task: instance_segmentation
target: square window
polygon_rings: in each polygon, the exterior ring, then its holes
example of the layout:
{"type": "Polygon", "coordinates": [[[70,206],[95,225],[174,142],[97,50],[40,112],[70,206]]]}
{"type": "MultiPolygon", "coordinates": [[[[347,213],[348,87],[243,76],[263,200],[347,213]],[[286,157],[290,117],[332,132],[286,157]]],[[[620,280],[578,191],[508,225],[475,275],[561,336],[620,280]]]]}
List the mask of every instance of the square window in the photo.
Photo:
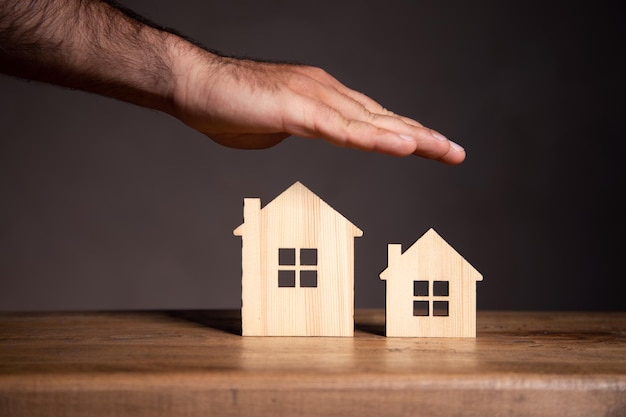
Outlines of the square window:
{"type": "Polygon", "coordinates": [[[449,306],[448,301],[433,301],[433,316],[449,316],[449,306]]]}
{"type": "Polygon", "coordinates": [[[449,282],[447,281],[434,281],[433,284],[433,295],[436,296],[449,296],[449,282]]]}
{"type": "Polygon", "coordinates": [[[300,271],[300,287],[310,288],[314,288],[317,287],[317,271],[313,270],[314,271],[300,271]]]}
{"type": "Polygon", "coordinates": [[[304,248],[300,250],[300,265],[317,265],[317,249],[314,248],[310,249],[306,249],[304,248]]]}
{"type": "Polygon", "coordinates": [[[280,248],[279,251],[279,265],[295,265],[295,249],[284,248],[280,248]]]}
{"type": "Polygon", "coordinates": [[[413,316],[429,316],[429,302],[427,301],[414,301],[413,306],[413,316]]]}
{"type": "Polygon", "coordinates": [[[414,296],[428,296],[429,294],[429,282],[427,281],[414,281],[414,296]]]}
{"type": "Polygon", "coordinates": [[[295,287],[295,271],[293,270],[279,270],[278,273],[278,287],[295,287]]]}

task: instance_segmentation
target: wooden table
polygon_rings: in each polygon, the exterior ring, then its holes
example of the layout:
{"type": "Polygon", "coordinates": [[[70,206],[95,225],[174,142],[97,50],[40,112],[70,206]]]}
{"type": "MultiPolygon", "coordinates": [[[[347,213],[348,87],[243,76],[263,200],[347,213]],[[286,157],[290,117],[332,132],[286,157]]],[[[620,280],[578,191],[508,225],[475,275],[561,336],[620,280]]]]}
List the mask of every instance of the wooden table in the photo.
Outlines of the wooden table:
{"type": "Polygon", "coordinates": [[[93,312],[47,313],[0,313],[0,416],[16,417],[95,416],[385,416],[510,416],[626,417],[626,313],[478,312],[477,339],[396,339],[384,337],[384,315],[382,310],[357,310],[355,318],[357,331],[354,338],[260,338],[240,336],[240,317],[238,311],[93,312]]]}

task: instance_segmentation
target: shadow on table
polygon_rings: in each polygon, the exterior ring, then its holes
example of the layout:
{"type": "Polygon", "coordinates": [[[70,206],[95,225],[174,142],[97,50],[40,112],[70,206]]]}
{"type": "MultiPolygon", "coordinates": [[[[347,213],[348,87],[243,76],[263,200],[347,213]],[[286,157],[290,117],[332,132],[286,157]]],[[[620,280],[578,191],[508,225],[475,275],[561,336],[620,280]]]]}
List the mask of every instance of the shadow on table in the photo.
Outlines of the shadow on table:
{"type": "Polygon", "coordinates": [[[170,317],[223,331],[232,334],[241,336],[241,315],[240,310],[178,310],[165,312],[165,314],[170,317]]]}
{"type": "MultiPolygon", "coordinates": [[[[242,322],[240,310],[177,310],[164,312],[167,316],[178,319],[223,331],[235,335],[242,336],[242,322]]],[[[384,323],[376,323],[371,321],[366,317],[361,317],[357,316],[355,319],[355,331],[381,336],[385,336],[385,327],[384,323]]]]}
{"type": "Polygon", "coordinates": [[[379,336],[385,336],[385,324],[361,322],[357,321],[355,323],[355,330],[358,331],[379,336]]]}

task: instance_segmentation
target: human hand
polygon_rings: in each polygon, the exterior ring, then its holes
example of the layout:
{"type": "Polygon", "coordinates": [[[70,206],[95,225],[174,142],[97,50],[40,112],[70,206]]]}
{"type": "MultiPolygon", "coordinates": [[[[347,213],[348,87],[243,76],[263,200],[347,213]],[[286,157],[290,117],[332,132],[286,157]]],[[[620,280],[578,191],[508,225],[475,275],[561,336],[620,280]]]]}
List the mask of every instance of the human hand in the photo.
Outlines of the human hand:
{"type": "Polygon", "coordinates": [[[322,138],[335,145],[399,156],[416,155],[450,164],[462,163],[466,152],[458,145],[412,119],[394,114],[367,96],[348,88],[321,69],[308,66],[261,62],[225,57],[211,52],[159,27],[139,21],[130,11],[119,10],[108,2],[98,1],[93,2],[44,0],[30,3],[5,0],[0,5],[0,50],[10,51],[0,57],[0,72],[100,94],[169,113],[222,145],[249,149],[273,146],[291,135],[313,138],[322,138]],[[69,22],[81,15],[70,30],[65,30],[64,22],[69,22]]]}
{"type": "Polygon", "coordinates": [[[322,138],[335,145],[397,156],[415,155],[449,164],[460,164],[465,158],[465,151],[460,146],[414,120],[392,113],[370,98],[345,86],[322,69],[308,66],[262,62],[218,56],[205,51],[189,50],[180,54],[174,98],[175,116],[191,127],[205,134],[217,143],[233,148],[256,149],[271,147],[292,135],[310,138],[322,138]]]}

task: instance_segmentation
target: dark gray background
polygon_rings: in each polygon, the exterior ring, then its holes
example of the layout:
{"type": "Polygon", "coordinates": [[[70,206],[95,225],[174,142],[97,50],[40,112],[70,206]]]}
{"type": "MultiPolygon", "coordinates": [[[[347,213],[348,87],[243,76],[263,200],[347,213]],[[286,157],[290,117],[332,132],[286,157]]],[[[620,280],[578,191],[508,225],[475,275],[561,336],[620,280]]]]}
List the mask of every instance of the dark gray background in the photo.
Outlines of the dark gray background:
{"type": "Polygon", "coordinates": [[[223,52],[270,59],[293,60],[322,67],[348,85],[369,95],[393,111],[416,118],[463,145],[469,153],[466,162],[456,168],[413,157],[398,158],[337,148],[318,140],[293,138],[268,151],[242,151],[223,148],[164,114],[93,95],[0,76],[0,310],[235,308],[240,307],[241,241],[231,231],[241,223],[243,197],[261,197],[264,205],[298,179],[365,232],[356,242],[356,307],[384,307],[385,287],[377,276],[386,266],[386,243],[402,243],[405,249],[432,226],[485,277],[478,285],[478,309],[624,310],[624,290],[624,150],[624,14],[616,2],[514,1],[264,1],[201,1],[129,0],[122,3],[151,19],[223,52]]]}

